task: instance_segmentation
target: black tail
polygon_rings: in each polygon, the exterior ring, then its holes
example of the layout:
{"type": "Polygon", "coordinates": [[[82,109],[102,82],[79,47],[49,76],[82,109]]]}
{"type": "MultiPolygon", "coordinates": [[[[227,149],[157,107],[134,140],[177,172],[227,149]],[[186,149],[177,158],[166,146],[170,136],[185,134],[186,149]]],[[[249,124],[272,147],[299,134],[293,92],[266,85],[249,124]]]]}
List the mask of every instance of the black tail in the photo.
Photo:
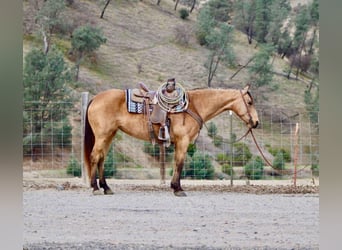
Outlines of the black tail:
{"type": "Polygon", "coordinates": [[[90,157],[95,141],[95,137],[92,129],[89,123],[88,116],[88,109],[92,101],[90,101],[87,107],[85,117],[84,137],[84,161],[86,166],[87,172],[90,181],[91,170],[90,157]]]}

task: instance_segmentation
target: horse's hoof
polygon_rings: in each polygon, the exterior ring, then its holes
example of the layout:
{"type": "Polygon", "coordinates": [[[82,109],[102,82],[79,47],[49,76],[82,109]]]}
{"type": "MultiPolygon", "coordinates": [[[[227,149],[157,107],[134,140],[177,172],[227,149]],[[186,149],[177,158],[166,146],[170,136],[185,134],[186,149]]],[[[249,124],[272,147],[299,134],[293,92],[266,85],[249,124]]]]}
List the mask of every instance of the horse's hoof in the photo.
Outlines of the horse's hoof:
{"type": "Polygon", "coordinates": [[[103,195],[103,192],[100,190],[93,190],[93,195],[103,195]]]}
{"type": "Polygon", "coordinates": [[[104,194],[107,195],[112,195],[115,193],[110,189],[106,190],[104,190],[104,194]]]}
{"type": "Polygon", "coordinates": [[[187,196],[185,192],[183,191],[175,191],[174,194],[175,196],[180,197],[186,197],[187,196]]]}

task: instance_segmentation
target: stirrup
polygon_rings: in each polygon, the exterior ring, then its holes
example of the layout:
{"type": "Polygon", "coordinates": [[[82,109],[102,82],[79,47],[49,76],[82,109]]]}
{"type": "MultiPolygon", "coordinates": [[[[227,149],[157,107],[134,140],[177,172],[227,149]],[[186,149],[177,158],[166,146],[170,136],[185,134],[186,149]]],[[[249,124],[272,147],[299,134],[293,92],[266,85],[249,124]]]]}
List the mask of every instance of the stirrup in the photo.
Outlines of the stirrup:
{"type": "Polygon", "coordinates": [[[168,127],[165,125],[166,126],[161,126],[159,130],[158,139],[164,141],[169,140],[170,136],[168,131],[168,127]]]}

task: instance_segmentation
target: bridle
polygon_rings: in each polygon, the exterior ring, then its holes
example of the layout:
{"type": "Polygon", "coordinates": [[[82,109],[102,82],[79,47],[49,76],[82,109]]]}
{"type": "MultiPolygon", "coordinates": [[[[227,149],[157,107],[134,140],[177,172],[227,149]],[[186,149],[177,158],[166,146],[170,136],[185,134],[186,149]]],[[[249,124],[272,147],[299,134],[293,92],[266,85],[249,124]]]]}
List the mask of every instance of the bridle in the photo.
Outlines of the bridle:
{"type": "MultiPolygon", "coordinates": [[[[258,143],[253,132],[252,128],[248,128],[248,129],[244,135],[240,138],[239,139],[234,141],[233,143],[235,143],[243,139],[244,138],[250,133],[257,148],[263,158],[268,165],[274,169],[275,169],[280,172],[282,171],[277,169],[276,169],[265,156],[258,143]]],[[[252,118],[252,117],[249,111],[247,103],[244,97],[244,95],[240,89],[240,93],[244,103],[246,107],[247,113],[251,122],[252,118]]],[[[296,174],[301,171],[305,169],[307,167],[303,167],[302,169],[296,171],[296,174]]],[[[253,97],[247,92],[251,98],[253,97]]]]}
{"type": "MultiPolygon", "coordinates": [[[[235,141],[233,142],[237,142],[241,140],[247,136],[250,133],[257,148],[261,155],[265,161],[270,167],[274,168],[274,167],[265,156],[256,140],[256,139],[253,132],[252,128],[248,128],[248,129],[244,135],[242,137],[235,141]]],[[[248,106],[243,93],[241,89],[240,92],[241,96],[246,108],[248,116],[249,116],[249,121],[252,121],[252,117],[249,111],[248,106]]],[[[249,94],[249,95],[251,98],[253,97],[249,94]]]]}

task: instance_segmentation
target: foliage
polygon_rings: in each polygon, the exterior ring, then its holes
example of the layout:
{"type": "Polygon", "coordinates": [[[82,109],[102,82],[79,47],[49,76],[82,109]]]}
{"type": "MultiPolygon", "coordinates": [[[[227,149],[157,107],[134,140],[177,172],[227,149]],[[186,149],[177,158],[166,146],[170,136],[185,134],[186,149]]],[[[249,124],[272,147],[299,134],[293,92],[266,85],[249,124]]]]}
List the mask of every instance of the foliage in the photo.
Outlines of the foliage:
{"type": "Polygon", "coordinates": [[[249,148],[248,145],[242,142],[238,142],[238,143],[233,144],[233,165],[235,166],[239,166],[243,165],[247,162],[252,158],[252,153],[251,153],[249,148]]]}
{"type": "Polygon", "coordinates": [[[217,135],[213,137],[213,143],[216,147],[220,147],[222,145],[223,141],[223,137],[219,135],[217,135]]]}
{"type": "Polygon", "coordinates": [[[235,66],[235,56],[234,51],[232,46],[233,40],[233,26],[229,25],[225,23],[221,23],[216,29],[212,29],[205,37],[206,44],[210,52],[206,62],[204,65],[207,69],[208,73],[208,82],[207,80],[208,87],[211,87],[211,83],[216,73],[218,66],[221,62],[229,65],[230,66],[235,66]]]}
{"type": "MultiPolygon", "coordinates": [[[[154,157],[159,157],[160,153],[160,149],[159,145],[155,144],[154,146],[151,142],[146,142],[145,140],[144,144],[143,151],[154,157]]],[[[171,159],[170,158],[172,154],[174,151],[174,144],[171,144],[169,147],[165,148],[166,159],[167,161],[171,159]]]]}
{"type": "Polygon", "coordinates": [[[230,20],[230,18],[229,14],[232,10],[232,1],[228,0],[211,0],[207,2],[204,7],[207,8],[208,8],[210,14],[214,19],[215,21],[220,22],[226,22],[230,20]]]}
{"type": "Polygon", "coordinates": [[[318,123],[319,102],[319,89],[318,87],[315,94],[312,94],[309,90],[305,90],[304,95],[304,100],[306,107],[311,123],[316,124],[318,123]]]}
{"type": "Polygon", "coordinates": [[[266,43],[266,37],[268,33],[269,27],[272,20],[271,19],[271,4],[274,0],[256,0],[255,17],[255,22],[256,40],[260,43],[266,43]]]}
{"type": "Polygon", "coordinates": [[[285,166],[285,162],[284,155],[282,151],[278,151],[277,154],[276,154],[272,164],[275,169],[278,170],[284,170],[285,166]]]}
{"type": "Polygon", "coordinates": [[[72,175],[77,177],[81,177],[82,175],[81,165],[77,159],[74,155],[71,155],[69,162],[67,166],[67,171],[66,169],[67,174],[72,175]]]}
{"type": "Polygon", "coordinates": [[[40,9],[36,17],[36,19],[40,24],[50,35],[57,32],[63,24],[65,20],[62,16],[61,13],[65,10],[66,6],[65,1],[63,0],[46,0],[40,9]]]}
{"type": "MultiPolygon", "coordinates": [[[[238,143],[233,144],[233,166],[242,166],[246,163],[252,158],[252,154],[249,149],[248,145],[242,142],[238,142],[238,143]]],[[[217,161],[221,164],[225,164],[229,162],[230,162],[231,157],[230,152],[226,152],[228,153],[220,153],[216,155],[216,161],[217,161]]]]}
{"type": "Polygon", "coordinates": [[[196,36],[198,41],[200,45],[206,45],[207,43],[207,37],[214,28],[215,28],[216,24],[215,20],[213,18],[210,13],[209,9],[204,7],[205,8],[201,8],[197,18],[196,29],[196,36]]]}
{"type": "Polygon", "coordinates": [[[179,11],[180,18],[183,19],[187,19],[187,18],[189,15],[189,11],[187,9],[183,8],[182,7],[179,11]]]}
{"type": "Polygon", "coordinates": [[[216,136],[217,135],[217,131],[218,131],[217,127],[215,123],[211,121],[211,122],[208,123],[208,136],[212,138],[216,136]]]}
{"type": "Polygon", "coordinates": [[[194,157],[192,156],[196,153],[197,149],[196,144],[192,143],[190,143],[187,150],[187,154],[191,157],[194,157]]]}
{"type": "Polygon", "coordinates": [[[216,161],[220,164],[222,165],[228,163],[230,161],[230,157],[229,154],[223,153],[218,153],[216,156],[216,161]]]}
{"type": "Polygon", "coordinates": [[[263,174],[264,165],[262,160],[260,156],[257,156],[251,160],[245,165],[244,169],[246,177],[252,180],[257,180],[262,178],[263,174]]]}
{"type": "Polygon", "coordinates": [[[270,85],[271,82],[273,78],[272,68],[273,69],[272,65],[270,61],[274,48],[272,45],[266,44],[260,45],[260,49],[257,53],[249,70],[252,80],[254,80],[257,88],[265,85],[270,85]]]}
{"type": "Polygon", "coordinates": [[[236,28],[237,29],[245,33],[247,37],[249,45],[250,44],[251,44],[253,39],[255,35],[255,18],[256,16],[255,11],[255,7],[256,1],[252,0],[245,0],[241,1],[235,1],[234,6],[234,10],[236,14],[234,18],[234,24],[236,28]]]}
{"type": "Polygon", "coordinates": [[[221,171],[226,174],[229,175],[233,174],[231,175],[234,176],[235,174],[233,167],[228,164],[223,164],[221,168],[221,171]]]}
{"type": "Polygon", "coordinates": [[[210,156],[206,154],[204,156],[202,153],[196,152],[191,159],[191,161],[187,164],[185,164],[185,166],[183,176],[186,177],[190,177],[196,179],[213,179],[214,177],[214,173],[215,171],[211,161],[210,156]]]}
{"type": "Polygon", "coordinates": [[[72,37],[71,43],[73,52],[75,53],[77,58],[76,61],[76,81],[78,78],[79,68],[81,61],[85,55],[88,55],[93,52],[97,49],[103,44],[106,43],[106,39],[103,34],[101,29],[86,25],[87,26],[82,26],[74,30],[72,37]]]}
{"type": "Polygon", "coordinates": [[[269,148],[268,150],[275,158],[276,156],[276,155],[281,153],[283,156],[283,160],[286,162],[291,162],[291,155],[290,151],[283,148],[269,148]]]}
{"type": "MultiPolygon", "coordinates": [[[[111,144],[110,148],[104,162],[104,176],[107,178],[114,177],[117,171],[117,166],[115,158],[115,152],[113,152],[113,144],[111,144]]],[[[81,165],[76,158],[75,158],[73,154],[70,158],[67,168],[67,174],[74,175],[72,176],[80,177],[82,174],[81,169],[81,165]]]]}
{"type": "Polygon", "coordinates": [[[23,74],[24,96],[25,106],[23,114],[24,134],[27,137],[23,137],[24,153],[30,153],[43,144],[52,144],[61,147],[69,147],[71,139],[71,127],[67,118],[69,110],[73,105],[73,99],[67,86],[68,83],[71,79],[70,71],[64,61],[63,56],[54,46],[46,55],[43,51],[37,49],[33,49],[26,55],[24,65],[23,74]]]}

